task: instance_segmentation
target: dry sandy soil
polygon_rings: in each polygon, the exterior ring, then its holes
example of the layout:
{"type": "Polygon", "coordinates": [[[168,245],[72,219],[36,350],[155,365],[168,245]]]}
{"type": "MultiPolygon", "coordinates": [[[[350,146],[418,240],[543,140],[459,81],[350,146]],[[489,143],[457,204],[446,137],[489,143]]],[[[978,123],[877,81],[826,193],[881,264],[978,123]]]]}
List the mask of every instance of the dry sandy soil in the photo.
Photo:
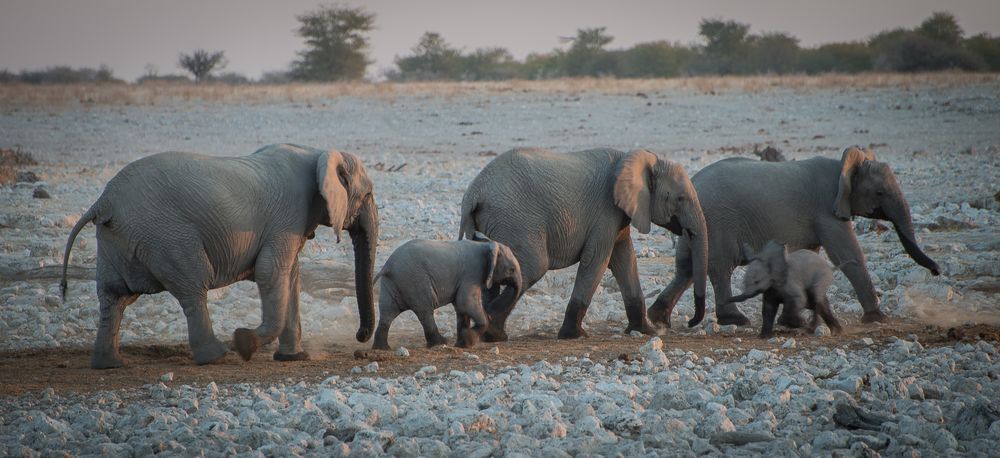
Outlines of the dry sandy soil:
{"type": "MultiPolygon", "coordinates": [[[[183,313],[169,294],[143,297],[127,310],[121,334],[128,368],[92,372],[87,365],[98,318],[93,275],[96,245],[92,226],[83,231],[74,250],[68,301],[59,302],[57,272],[68,231],[116,172],[131,160],[165,150],[184,150],[216,155],[245,155],[267,144],[287,142],[355,152],[363,158],[373,179],[382,221],[378,266],[399,245],[412,238],[452,239],[457,235],[459,202],[467,184],[493,156],[515,146],[538,146],[566,152],[593,147],[647,148],[682,163],[690,175],[717,160],[773,145],[794,161],[818,155],[838,158],[844,147],[856,144],[873,147],[880,159],[892,165],[909,201],[922,247],[943,268],[935,278],[906,257],[894,232],[864,219],[854,222],[889,323],[859,325],[860,307],[848,281],[838,272],[829,297],[848,332],[841,336],[812,337],[785,330],[778,335],[797,339],[797,348],[782,348],[784,339],[761,341],[753,328],[718,335],[713,328],[679,329],[691,307],[690,290],[680,301],[673,328],[662,336],[666,346],[725,361],[738,359],[753,347],[790,355],[820,347],[854,349],[868,336],[876,347],[913,335],[927,348],[981,340],[997,343],[1000,331],[1000,83],[996,77],[945,77],[716,80],[457,85],[259,88],[226,89],[217,87],[0,89],[0,147],[29,153],[40,163],[16,169],[36,173],[42,182],[0,186],[0,397],[13,401],[51,387],[58,393],[85,393],[155,384],[170,371],[176,384],[253,383],[262,386],[318,381],[331,376],[372,377],[356,369],[378,361],[377,377],[409,376],[425,365],[436,365],[440,373],[457,370],[497,371],[501,368],[587,355],[596,362],[637,358],[647,338],[621,335],[625,318],[616,283],[607,273],[586,318],[591,338],[574,341],[555,340],[576,268],[551,272],[526,295],[509,322],[512,341],[465,351],[448,347],[425,349],[416,319],[406,314],[395,322],[389,344],[410,349],[406,359],[351,340],[358,322],[350,277],[351,251],[323,229],[302,253],[304,337],[314,360],[303,363],[274,363],[267,348],[248,363],[231,354],[219,364],[198,367],[189,359],[183,313]],[[47,190],[50,199],[33,198],[37,188],[47,190]]],[[[225,339],[235,328],[260,323],[259,301],[254,284],[240,283],[209,294],[216,333],[225,339]]],[[[673,277],[673,240],[662,228],[645,235],[633,233],[647,302],[673,277]]],[[[455,314],[447,306],[436,312],[441,329],[452,329],[455,314]]],[[[759,300],[741,306],[759,324],[759,300]]]]}

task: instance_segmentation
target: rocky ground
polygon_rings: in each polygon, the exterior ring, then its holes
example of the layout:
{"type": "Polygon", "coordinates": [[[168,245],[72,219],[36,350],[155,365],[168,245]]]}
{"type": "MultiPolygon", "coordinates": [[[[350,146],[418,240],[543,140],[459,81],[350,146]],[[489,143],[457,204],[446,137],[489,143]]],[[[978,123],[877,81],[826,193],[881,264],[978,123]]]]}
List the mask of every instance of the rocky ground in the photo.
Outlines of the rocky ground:
{"type": "MultiPolygon", "coordinates": [[[[166,450],[187,454],[395,454],[399,455],[726,454],[990,454],[1000,443],[1000,368],[997,351],[1000,316],[1000,132],[1000,84],[887,87],[697,91],[687,89],[591,91],[485,91],[342,97],[297,102],[229,103],[186,101],[149,105],[0,106],[0,147],[28,151],[41,164],[20,167],[41,179],[0,187],[0,444],[0,455],[75,453],[143,455],[166,450]],[[811,336],[785,330],[773,342],[756,339],[754,329],[734,330],[708,323],[694,330],[680,330],[683,315],[692,313],[690,291],[681,300],[673,329],[658,338],[621,336],[625,316],[616,284],[607,274],[586,318],[593,338],[574,342],[554,342],[576,269],[551,272],[530,291],[509,321],[513,342],[469,350],[423,349],[417,321],[407,314],[397,320],[389,341],[410,349],[400,355],[373,352],[350,340],[358,321],[349,279],[350,249],[322,230],[303,252],[303,331],[315,361],[298,365],[267,361],[266,353],[246,364],[231,356],[221,364],[197,368],[186,355],[184,315],[169,294],[143,297],[128,309],[122,331],[129,367],[101,373],[86,369],[98,315],[93,278],[95,244],[92,226],[78,237],[67,303],[59,302],[56,273],[69,228],[128,160],[172,149],[241,156],[266,144],[284,141],[356,152],[364,158],[374,182],[382,220],[379,265],[397,245],[413,238],[453,239],[457,234],[459,201],[468,182],[495,154],[515,146],[540,146],[566,151],[596,146],[651,149],[682,163],[691,174],[716,160],[773,144],[792,160],[819,155],[837,157],[847,144],[871,145],[894,169],[907,196],[924,250],[942,266],[942,276],[933,277],[906,257],[893,232],[863,219],[855,222],[882,305],[894,320],[884,325],[857,325],[860,307],[847,280],[838,273],[830,295],[836,315],[849,326],[845,337],[811,336]]],[[[653,296],[673,277],[673,240],[663,229],[634,235],[643,290],[653,296]]],[[[261,320],[255,285],[242,283],[210,293],[210,306],[219,336],[261,320]]],[[[455,316],[446,306],[436,313],[441,328],[450,330],[455,316]]],[[[742,306],[759,324],[759,300],[742,306]]]]}

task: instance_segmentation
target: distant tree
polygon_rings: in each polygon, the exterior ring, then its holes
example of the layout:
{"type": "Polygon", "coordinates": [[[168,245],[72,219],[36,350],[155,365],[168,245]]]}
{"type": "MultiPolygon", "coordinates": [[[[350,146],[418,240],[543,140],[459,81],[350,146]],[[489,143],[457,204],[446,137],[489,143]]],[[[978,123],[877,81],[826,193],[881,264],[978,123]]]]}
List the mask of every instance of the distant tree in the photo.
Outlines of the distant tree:
{"type": "Polygon", "coordinates": [[[1000,71],[1000,37],[994,37],[982,32],[965,40],[963,46],[978,59],[982,62],[982,66],[986,70],[995,72],[1000,71]]]}
{"type": "Polygon", "coordinates": [[[870,46],[875,50],[874,68],[881,70],[908,72],[943,70],[951,69],[972,70],[982,69],[983,63],[970,52],[958,46],[951,46],[946,43],[911,30],[894,30],[876,35],[871,41],[870,46]]]}
{"type": "Polygon", "coordinates": [[[610,56],[604,47],[613,41],[613,37],[606,33],[606,27],[577,29],[577,36],[571,39],[572,45],[566,53],[564,62],[566,74],[570,76],[592,76],[613,75],[617,71],[615,59],[610,56]]]}
{"type": "Polygon", "coordinates": [[[107,83],[121,83],[122,81],[114,77],[111,68],[103,64],[98,68],[81,67],[76,70],[68,66],[56,66],[48,67],[42,70],[22,70],[18,75],[17,79],[21,82],[31,84],[66,84],[86,82],[107,83]]]}
{"type": "Polygon", "coordinates": [[[488,48],[479,48],[468,54],[460,56],[459,63],[459,73],[462,80],[480,81],[485,80],[501,80],[510,79],[516,76],[518,63],[507,49],[500,47],[490,47],[488,48]]]}
{"type": "Polygon", "coordinates": [[[318,10],[297,16],[300,26],[297,31],[298,35],[305,38],[307,49],[299,52],[299,60],[292,63],[291,76],[297,80],[320,81],[352,80],[362,78],[370,61],[367,56],[368,40],[366,34],[374,28],[375,14],[366,12],[362,7],[354,8],[343,6],[321,6],[318,10]]]}
{"type": "Polygon", "coordinates": [[[874,52],[865,42],[843,42],[825,44],[815,48],[808,48],[800,50],[798,64],[800,70],[811,74],[833,72],[856,73],[871,70],[874,52]]]}
{"type": "Polygon", "coordinates": [[[624,50],[619,59],[621,76],[634,78],[665,77],[671,77],[689,73],[690,65],[696,55],[696,51],[690,47],[679,45],[673,45],[665,41],[638,43],[631,48],[624,50]]]}
{"type": "Polygon", "coordinates": [[[724,21],[719,19],[703,19],[699,25],[699,34],[705,38],[706,44],[704,51],[711,70],[720,74],[729,74],[741,72],[748,47],[747,40],[750,26],[731,20],[724,21]]]}
{"type": "Polygon", "coordinates": [[[526,79],[538,80],[555,78],[565,76],[564,67],[565,52],[561,50],[555,50],[549,53],[532,53],[527,56],[522,64],[518,65],[518,77],[526,79]]]}
{"type": "Polygon", "coordinates": [[[940,42],[946,45],[953,46],[960,46],[964,32],[958,24],[956,19],[952,14],[945,12],[935,12],[921,23],[916,32],[923,36],[940,42]]]}
{"type": "Polygon", "coordinates": [[[190,54],[181,54],[178,62],[178,66],[192,74],[197,82],[203,81],[207,77],[215,70],[220,70],[225,67],[227,63],[225,59],[223,51],[209,52],[202,49],[198,49],[190,54]]]}
{"type": "Polygon", "coordinates": [[[771,32],[756,36],[752,36],[749,40],[749,65],[753,71],[761,73],[771,73],[782,74],[796,71],[799,52],[798,39],[788,34],[780,32],[771,32]]]}
{"type": "Polygon", "coordinates": [[[416,45],[411,50],[414,55],[394,59],[399,71],[395,74],[394,79],[401,80],[439,80],[446,79],[451,80],[458,79],[460,52],[456,49],[452,48],[439,33],[427,31],[423,34],[416,45]]]}

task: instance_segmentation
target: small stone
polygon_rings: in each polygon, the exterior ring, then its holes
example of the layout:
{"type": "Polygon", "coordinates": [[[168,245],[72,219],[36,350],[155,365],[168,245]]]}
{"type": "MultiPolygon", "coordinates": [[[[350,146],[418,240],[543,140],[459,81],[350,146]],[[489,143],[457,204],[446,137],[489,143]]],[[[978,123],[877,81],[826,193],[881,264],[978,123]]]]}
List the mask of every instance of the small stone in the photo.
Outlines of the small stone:
{"type": "Polygon", "coordinates": [[[829,336],[831,335],[831,331],[825,326],[823,325],[819,325],[821,326],[817,326],[814,332],[814,336],[819,337],[824,337],[829,336]]]}
{"type": "Polygon", "coordinates": [[[761,362],[766,360],[770,358],[771,354],[772,353],[756,349],[751,349],[747,354],[748,359],[753,362],[761,362]]]}
{"type": "Polygon", "coordinates": [[[365,366],[365,372],[372,373],[378,372],[379,366],[377,361],[374,361],[365,366]]]}
{"type": "Polygon", "coordinates": [[[635,338],[641,337],[644,335],[640,332],[635,330],[633,330],[629,332],[629,336],[635,338]]]}
{"type": "Polygon", "coordinates": [[[491,353],[495,355],[499,355],[500,353],[498,346],[494,346],[488,351],[491,353]]]}
{"type": "MultiPolygon", "coordinates": [[[[723,325],[722,327],[721,325],[719,330],[721,334],[731,335],[736,333],[738,329],[738,325],[723,325]]],[[[734,339],[737,340],[742,340],[740,339],[734,339]]]]}
{"type": "Polygon", "coordinates": [[[410,352],[404,347],[400,346],[395,352],[396,356],[403,358],[407,358],[410,356],[410,352]]]}
{"type": "Polygon", "coordinates": [[[786,349],[792,349],[796,348],[796,342],[794,338],[790,338],[783,344],[782,344],[781,348],[786,349]]]}
{"type": "Polygon", "coordinates": [[[174,373],[172,372],[168,372],[161,375],[160,380],[163,382],[169,382],[174,380],[174,373]]]}
{"type": "Polygon", "coordinates": [[[359,374],[363,372],[362,368],[358,366],[354,366],[351,370],[350,373],[353,374],[359,374]]]}
{"type": "Polygon", "coordinates": [[[870,346],[874,345],[874,340],[870,338],[866,337],[861,339],[860,340],[863,345],[870,346]]]}
{"type": "Polygon", "coordinates": [[[41,187],[36,187],[34,190],[33,194],[33,198],[46,199],[51,198],[50,194],[48,192],[45,188],[41,187]]]}
{"type": "Polygon", "coordinates": [[[472,353],[464,352],[463,353],[463,358],[469,360],[473,361],[477,361],[481,358],[477,355],[472,353]]]}

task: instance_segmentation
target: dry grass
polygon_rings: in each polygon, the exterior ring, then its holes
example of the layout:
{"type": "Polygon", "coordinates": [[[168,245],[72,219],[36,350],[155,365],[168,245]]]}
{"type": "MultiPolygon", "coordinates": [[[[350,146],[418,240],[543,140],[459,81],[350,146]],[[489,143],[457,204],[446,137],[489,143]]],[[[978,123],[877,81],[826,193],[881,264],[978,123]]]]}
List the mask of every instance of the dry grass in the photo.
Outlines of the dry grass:
{"type": "Polygon", "coordinates": [[[335,83],[320,84],[246,85],[168,83],[127,84],[80,84],[39,86],[19,84],[0,84],[0,109],[30,108],[58,109],[74,106],[107,105],[153,105],[198,102],[235,104],[306,103],[345,96],[372,97],[391,100],[400,95],[454,96],[471,93],[535,92],[544,93],[575,93],[584,92],[614,94],[668,90],[685,90],[709,94],[732,91],[758,92],[779,89],[810,90],[829,88],[938,87],[1000,83],[1000,74],[982,74],[946,72],[914,74],[877,73],[857,75],[832,74],[811,76],[801,75],[779,76],[705,76],[685,78],[649,79],[576,78],[539,81],[518,80],[494,82],[335,83]]]}
{"type": "Polygon", "coordinates": [[[21,166],[28,165],[37,165],[37,162],[30,153],[21,151],[19,147],[18,149],[0,149],[0,185],[4,186],[15,183],[17,178],[18,170],[21,166]]]}

